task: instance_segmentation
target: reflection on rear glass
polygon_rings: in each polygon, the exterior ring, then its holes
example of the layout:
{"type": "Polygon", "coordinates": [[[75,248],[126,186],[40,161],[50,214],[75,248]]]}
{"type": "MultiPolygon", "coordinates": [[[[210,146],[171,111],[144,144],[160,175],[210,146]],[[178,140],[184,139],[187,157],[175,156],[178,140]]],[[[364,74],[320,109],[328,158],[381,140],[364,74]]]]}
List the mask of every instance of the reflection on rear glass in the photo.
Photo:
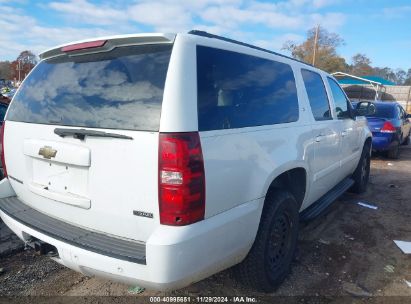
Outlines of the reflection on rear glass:
{"type": "Polygon", "coordinates": [[[46,124],[102,128],[140,130],[158,131],[165,80],[171,53],[172,45],[148,45],[117,48],[108,53],[92,54],[76,57],[65,56],[41,62],[26,80],[13,101],[7,119],[17,121],[46,124]]]}
{"type": "Polygon", "coordinates": [[[376,110],[375,114],[369,115],[367,115],[367,117],[371,117],[386,118],[394,118],[394,109],[391,107],[384,106],[380,106],[376,105],[376,110]]]}

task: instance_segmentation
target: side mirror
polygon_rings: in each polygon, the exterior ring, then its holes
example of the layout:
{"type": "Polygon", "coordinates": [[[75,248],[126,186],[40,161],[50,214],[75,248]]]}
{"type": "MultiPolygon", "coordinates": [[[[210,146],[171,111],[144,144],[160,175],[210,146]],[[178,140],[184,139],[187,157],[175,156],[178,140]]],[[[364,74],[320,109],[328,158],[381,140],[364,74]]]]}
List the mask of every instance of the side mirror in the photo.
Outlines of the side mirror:
{"type": "Polygon", "coordinates": [[[375,105],[371,102],[358,102],[355,111],[356,112],[356,116],[368,116],[372,115],[376,113],[376,109],[375,105]]]}

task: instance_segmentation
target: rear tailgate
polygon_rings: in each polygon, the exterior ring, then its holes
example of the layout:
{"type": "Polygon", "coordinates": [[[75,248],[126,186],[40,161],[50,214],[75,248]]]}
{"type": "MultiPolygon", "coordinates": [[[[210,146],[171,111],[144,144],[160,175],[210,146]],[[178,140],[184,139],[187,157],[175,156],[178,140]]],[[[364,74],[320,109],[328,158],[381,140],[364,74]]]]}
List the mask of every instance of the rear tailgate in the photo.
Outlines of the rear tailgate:
{"type": "Polygon", "coordinates": [[[117,47],[98,52],[83,52],[79,54],[62,54],[41,62],[25,81],[14,98],[7,115],[5,129],[5,159],[10,180],[17,195],[22,201],[41,212],[69,223],[99,232],[145,242],[158,223],[158,134],[164,86],[173,43],[117,47]],[[80,136],[75,132],[87,132],[91,135],[80,136]],[[55,131],[63,128],[67,134],[55,131]]]}

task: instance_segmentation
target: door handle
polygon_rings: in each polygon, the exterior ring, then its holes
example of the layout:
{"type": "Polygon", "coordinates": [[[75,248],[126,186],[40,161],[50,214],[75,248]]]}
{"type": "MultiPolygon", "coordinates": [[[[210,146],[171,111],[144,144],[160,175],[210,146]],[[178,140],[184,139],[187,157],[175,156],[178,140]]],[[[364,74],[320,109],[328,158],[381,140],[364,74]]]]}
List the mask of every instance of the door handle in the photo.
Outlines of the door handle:
{"type": "Polygon", "coordinates": [[[324,136],[325,135],[321,134],[317,136],[316,135],[315,141],[317,142],[321,142],[321,141],[324,136]]]}

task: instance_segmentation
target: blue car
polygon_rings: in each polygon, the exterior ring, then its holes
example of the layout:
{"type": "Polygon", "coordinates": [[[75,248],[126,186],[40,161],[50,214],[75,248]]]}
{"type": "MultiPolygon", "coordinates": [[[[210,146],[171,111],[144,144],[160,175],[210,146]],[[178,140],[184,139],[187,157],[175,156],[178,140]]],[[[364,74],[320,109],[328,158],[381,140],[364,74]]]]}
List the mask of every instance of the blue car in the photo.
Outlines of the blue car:
{"type": "MultiPolygon", "coordinates": [[[[410,133],[411,125],[410,121],[411,115],[406,113],[402,106],[396,102],[385,102],[377,101],[372,103],[375,107],[375,113],[367,116],[368,124],[373,136],[372,143],[372,147],[373,151],[381,151],[386,152],[388,157],[396,159],[399,155],[399,147],[401,144],[408,145],[410,142],[410,133]]],[[[355,108],[358,104],[353,102],[355,108]]]]}

